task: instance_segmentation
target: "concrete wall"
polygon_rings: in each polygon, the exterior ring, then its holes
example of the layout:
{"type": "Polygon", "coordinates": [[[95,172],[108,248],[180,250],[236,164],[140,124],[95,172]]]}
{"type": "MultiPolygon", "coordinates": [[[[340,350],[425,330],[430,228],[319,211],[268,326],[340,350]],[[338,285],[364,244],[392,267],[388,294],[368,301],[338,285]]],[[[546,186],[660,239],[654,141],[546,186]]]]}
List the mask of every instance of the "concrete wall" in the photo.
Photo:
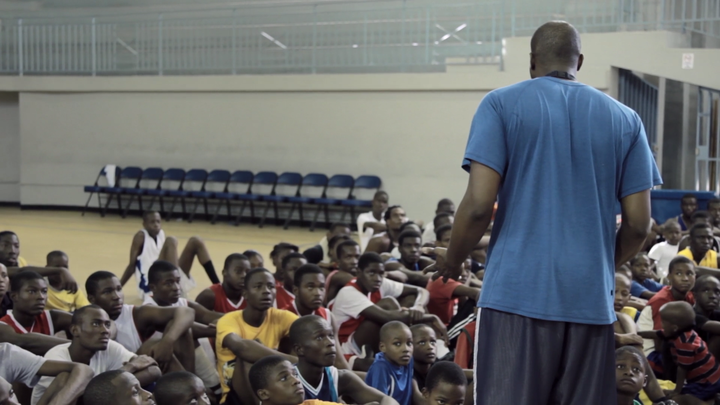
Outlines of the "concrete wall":
{"type": "Polygon", "coordinates": [[[19,98],[18,93],[10,92],[0,92],[0,202],[20,202],[20,178],[21,155],[20,142],[21,138],[19,121],[19,98]]]}
{"type": "MultiPolygon", "coordinates": [[[[82,205],[85,201],[81,185],[91,183],[103,164],[241,169],[381,175],[392,202],[405,205],[411,217],[430,220],[437,200],[444,197],[460,200],[465,187],[467,175],[459,168],[471,119],[478,104],[487,91],[526,79],[530,38],[507,39],[503,73],[495,66],[451,67],[447,73],[289,76],[72,78],[68,77],[0,77],[0,91],[19,92],[20,146],[12,151],[20,160],[21,203],[36,205],[82,205]]],[[[684,37],[662,32],[642,33],[588,34],[583,37],[587,61],[578,79],[609,93],[613,66],[720,89],[720,77],[714,73],[720,62],[720,51],[695,50],[695,70],[680,70],[682,49],[667,49],[667,43],[683,43],[684,37]]]]}

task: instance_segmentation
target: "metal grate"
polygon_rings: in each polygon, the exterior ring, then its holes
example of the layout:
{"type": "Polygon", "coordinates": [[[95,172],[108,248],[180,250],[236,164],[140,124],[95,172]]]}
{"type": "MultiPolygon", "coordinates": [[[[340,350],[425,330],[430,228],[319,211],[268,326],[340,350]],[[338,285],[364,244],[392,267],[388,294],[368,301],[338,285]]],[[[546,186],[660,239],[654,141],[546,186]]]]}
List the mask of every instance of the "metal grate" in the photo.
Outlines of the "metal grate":
{"type": "Polygon", "coordinates": [[[582,32],[606,32],[622,30],[653,30],[664,29],[698,33],[720,40],[720,6],[717,0],[546,0],[477,1],[472,3],[457,3],[453,0],[433,4],[392,0],[388,1],[297,3],[274,6],[239,6],[233,9],[212,9],[139,14],[28,18],[4,17],[0,26],[0,74],[134,75],[325,73],[420,72],[443,71],[448,64],[499,64],[502,57],[502,38],[530,34],[541,24],[552,19],[567,19],[582,32]]]}
{"type": "Polygon", "coordinates": [[[618,96],[618,101],[635,110],[640,117],[644,125],[649,144],[655,156],[660,152],[657,146],[657,122],[658,100],[658,88],[632,72],[624,69],[619,69],[618,96]]]}

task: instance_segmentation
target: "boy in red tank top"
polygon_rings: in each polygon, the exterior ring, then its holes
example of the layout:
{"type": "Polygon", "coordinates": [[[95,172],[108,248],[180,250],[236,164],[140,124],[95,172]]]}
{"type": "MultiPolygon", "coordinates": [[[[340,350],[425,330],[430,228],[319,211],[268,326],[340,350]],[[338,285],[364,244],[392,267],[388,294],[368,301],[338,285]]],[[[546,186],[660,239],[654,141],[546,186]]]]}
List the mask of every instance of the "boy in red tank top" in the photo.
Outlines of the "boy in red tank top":
{"type": "Polygon", "coordinates": [[[214,284],[210,287],[202,291],[196,298],[196,302],[209,310],[222,313],[226,313],[246,308],[246,303],[242,293],[244,286],[244,280],[247,273],[251,270],[251,266],[249,258],[243,254],[233,253],[226,258],[222,272],[223,280],[221,284],[214,284]]]}

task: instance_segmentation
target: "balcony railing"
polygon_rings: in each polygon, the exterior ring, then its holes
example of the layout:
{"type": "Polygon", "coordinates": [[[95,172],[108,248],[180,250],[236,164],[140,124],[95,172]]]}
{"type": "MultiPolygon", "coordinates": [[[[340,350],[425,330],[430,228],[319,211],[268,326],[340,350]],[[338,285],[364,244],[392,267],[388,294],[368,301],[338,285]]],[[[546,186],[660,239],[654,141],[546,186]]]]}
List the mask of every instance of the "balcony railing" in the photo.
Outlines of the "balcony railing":
{"type": "Polygon", "coordinates": [[[431,4],[419,4],[407,1],[325,3],[278,6],[167,12],[148,14],[105,15],[38,18],[1,18],[0,23],[0,74],[13,75],[155,75],[416,72],[443,71],[448,64],[499,64],[503,54],[503,38],[531,34],[540,25],[549,20],[562,19],[572,22],[581,32],[600,32],[654,30],[672,30],[697,33],[720,40],[720,6],[718,0],[546,0],[542,2],[528,0],[478,1],[471,3],[458,3],[448,0],[431,4]]]}

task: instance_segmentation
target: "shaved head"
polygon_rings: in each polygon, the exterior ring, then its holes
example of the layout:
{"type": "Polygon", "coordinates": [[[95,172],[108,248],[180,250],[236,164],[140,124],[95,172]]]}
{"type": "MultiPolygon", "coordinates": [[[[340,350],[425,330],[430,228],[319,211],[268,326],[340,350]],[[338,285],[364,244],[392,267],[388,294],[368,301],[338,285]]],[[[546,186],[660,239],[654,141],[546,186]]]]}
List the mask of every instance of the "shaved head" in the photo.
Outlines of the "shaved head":
{"type": "Polygon", "coordinates": [[[666,321],[678,326],[680,330],[684,329],[693,325],[695,321],[695,312],[692,306],[685,301],[675,301],[663,305],[660,310],[660,314],[663,321],[666,321]]]}
{"type": "Polygon", "coordinates": [[[538,28],[531,39],[531,51],[535,57],[540,59],[544,63],[576,63],[581,53],[581,42],[579,33],[572,25],[564,21],[551,21],[538,28]]]}
{"type": "Polygon", "coordinates": [[[397,321],[392,321],[383,325],[380,330],[380,342],[388,342],[398,335],[401,331],[405,330],[409,332],[408,326],[401,322],[397,321]]]}
{"type": "Polygon", "coordinates": [[[629,289],[631,286],[631,281],[626,275],[622,273],[617,272],[615,273],[615,277],[616,289],[618,285],[619,286],[623,286],[629,289]]]}

